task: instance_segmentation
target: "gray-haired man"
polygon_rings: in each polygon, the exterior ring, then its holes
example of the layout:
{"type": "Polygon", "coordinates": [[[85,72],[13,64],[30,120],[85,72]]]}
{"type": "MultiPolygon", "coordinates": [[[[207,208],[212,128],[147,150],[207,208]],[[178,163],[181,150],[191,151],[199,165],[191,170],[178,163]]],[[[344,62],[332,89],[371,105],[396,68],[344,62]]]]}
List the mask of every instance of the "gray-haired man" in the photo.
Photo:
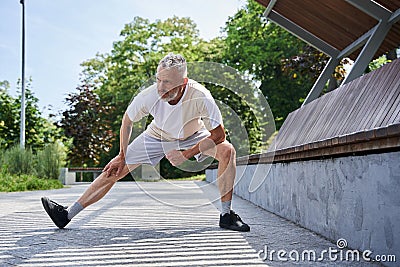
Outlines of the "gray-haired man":
{"type": "Polygon", "coordinates": [[[59,228],[64,228],[72,218],[85,208],[101,199],[112,187],[119,180],[124,177],[131,171],[142,164],[156,165],[165,155],[172,165],[177,166],[194,156],[199,162],[210,156],[218,160],[218,183],[221,199],[220,227],[237,231],[249,231],[250,227],[235,213],[231,209],[231,204],[234,181],[236,173],[235,149],[226,139],[221,113],[209,91],[197,82],[187,78],[187,69],[186,60],[180,55],[170,53],[161,60],[157,69],[157,82],[153,85],[142,91],[132,101],[124,115],[120,131],[120,153],[106,165],[102,173],[88,188],[77,201],[67,208],[45,197],[42,198],[43,206],[50,217],[59,228]],[[132,124],[149,114],[153,116],[153,120],[146,130],[129,144],[130,137],[132,130],[132,124]]]}

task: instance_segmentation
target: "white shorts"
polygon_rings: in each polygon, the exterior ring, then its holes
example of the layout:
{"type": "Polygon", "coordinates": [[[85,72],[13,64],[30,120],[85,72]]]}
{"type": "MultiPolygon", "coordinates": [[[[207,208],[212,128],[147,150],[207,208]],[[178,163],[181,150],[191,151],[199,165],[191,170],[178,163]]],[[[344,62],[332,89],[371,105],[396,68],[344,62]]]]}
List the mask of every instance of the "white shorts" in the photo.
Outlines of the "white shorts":
{"type": "MultiPolygon", "coordinates": [[[[129,144],[126,153],[126,164],[149,164],[153,166],[157,164],[165,155],[167,153],[172,150],[183,150],[188,149],[192,147],[198,143],[203,139],[210,136],[210,132],[206,129],[202,129],[197,132],[191,136],[184,140],[168,141],[163,141],[153,137],[149,135],[145,132],[142,133],[129,144]]],[[[196,160],[200,162],[206,159],[209,156],[200,153],[195,156],[196,160]]]]}

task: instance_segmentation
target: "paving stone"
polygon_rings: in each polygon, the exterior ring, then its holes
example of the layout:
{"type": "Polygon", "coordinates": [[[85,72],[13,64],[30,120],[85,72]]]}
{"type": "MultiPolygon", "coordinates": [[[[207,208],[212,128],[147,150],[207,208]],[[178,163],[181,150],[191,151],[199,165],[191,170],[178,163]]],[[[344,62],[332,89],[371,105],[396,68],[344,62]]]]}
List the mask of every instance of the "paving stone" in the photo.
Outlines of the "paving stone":
{"type": "Polygon", "coordinates": [[[233,208],[251,227],[250,233],[239,233],[218,228],[219,211],[218,191],[216,187],[205,182],[187,181],[172,182],[119,182],[102,200],[86,209],[74,218],[66,228],[61,230],[56,228],[41,206],[40,197],[44,195],[61,204],[71,205],[89,185],[81,184],[58,190],[9,193],[0,193],[0,266],[171,266],[286,266],[290,265],[313,266],[375,266],[366,262],[342,261],[331,261],[326,258],[322,262],[297,261],[278,261],[276,254],[273,260],[260,258],[258,253],[266,247],[270,250],[310,250],[321,251],[330,247],[337,248],[335,244],[311,232],[237,197],[233,198],[233,208]]]}

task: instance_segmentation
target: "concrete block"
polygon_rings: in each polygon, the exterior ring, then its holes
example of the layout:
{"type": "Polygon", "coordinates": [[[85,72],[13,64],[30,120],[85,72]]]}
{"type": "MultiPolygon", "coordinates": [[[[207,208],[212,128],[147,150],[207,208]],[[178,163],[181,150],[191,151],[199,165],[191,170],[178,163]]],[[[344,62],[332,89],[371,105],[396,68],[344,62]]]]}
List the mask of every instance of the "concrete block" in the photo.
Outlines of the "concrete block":
{"type": "Polygon", "coordinates": [[[76,183],[76,181],[75,172],[70,172],[69,173],[68,168],[61,168],[60,173],[59,179],[62,184],[65,185],[71,185],[76,183]]]}
{"type": "Polygon", "coordinates": [[[142,179],[148,181],[156,181],[160,179],[160,174],[159,165],[157,165],[154,167],[150,165],[144,164],[141,166],[142,170],[142,179]]]}

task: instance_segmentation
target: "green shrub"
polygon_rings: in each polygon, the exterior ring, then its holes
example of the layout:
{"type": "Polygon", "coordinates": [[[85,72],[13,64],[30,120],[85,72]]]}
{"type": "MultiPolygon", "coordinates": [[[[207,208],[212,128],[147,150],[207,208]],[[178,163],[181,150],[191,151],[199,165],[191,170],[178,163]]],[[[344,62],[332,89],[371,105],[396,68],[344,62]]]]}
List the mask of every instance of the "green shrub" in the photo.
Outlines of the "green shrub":
{"type": "Polygon", "coordinates": [[[36,172],[38,176],[43,178],[58,179],[60,172],[60,168],[64,165],[64,161],[66,157],[65,152],[61,146],[57,143],[53,143],[45,146],[45,148],[37,153],[37,159],[36,172]]]}
{"type": "Polygon", "coordinates": [[[12,175],[8,173],[1,169],[0,174],[0,192],[13,192],[17,191],[38,190],[42,190],[55,189],[64,188],[60,181],[52,179],[42,179],[32,175],[20,174],[22,175],[12,175]]]}
{"type": "Polygon", "coordinates": [[[4,162],[4,152],[1,148],[0,150],[0,172],[5,168],[4,164],[3,160],[4,162]]]}
{"type": "Polygon", "coordinates": [[[63,186],[58,179],[60,173],[60,169],[64,164],[65,157],[66,153],[61,145],[57,144],[48,144],[43,150],[33,154],[31,149],[22,149],[18,146],[15,146],[7,150],[0,150],[0,191],[7,192],[33,190],[42,190],[63,188],[63,186]]]}
{"type": "Polygon", "coordinates": [[[3,159],[2,169],[5,169],[8,173],[17,175],[24,174],[28,174],[33,175],[36,173],[35,168],[35,157],[31,149],[22,149],[18,146],[14,146],[4,152],[3,159]]]}

